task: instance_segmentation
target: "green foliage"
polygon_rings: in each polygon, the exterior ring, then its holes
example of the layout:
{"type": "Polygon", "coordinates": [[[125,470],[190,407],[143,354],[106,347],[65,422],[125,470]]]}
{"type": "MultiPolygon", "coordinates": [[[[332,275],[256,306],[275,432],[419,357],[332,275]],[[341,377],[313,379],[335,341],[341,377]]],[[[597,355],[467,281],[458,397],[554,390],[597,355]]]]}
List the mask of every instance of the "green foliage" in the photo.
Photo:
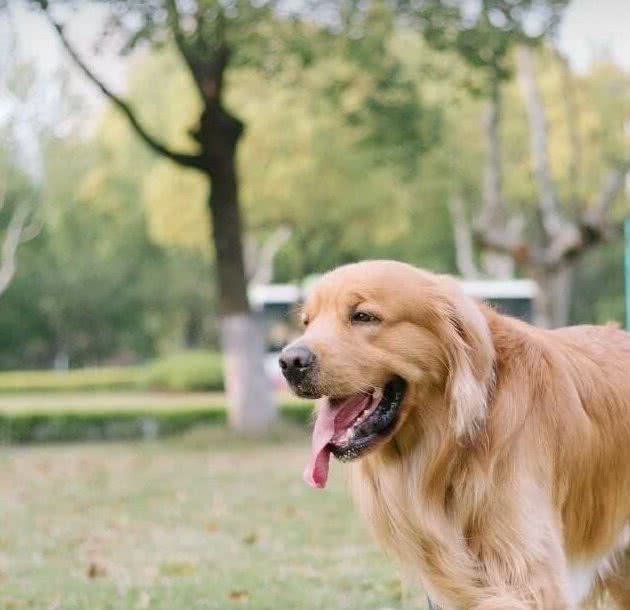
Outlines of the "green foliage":
{"type": "Polygon", "coordinates": [[[176,352],[152,362],[147,368],[143,378],[143,385],[155,390],[188,391],[220,391],[224,390],[222,357],[218,352],[199,351],[176,352]]]}
{"type": "MultiPolygon", "coordinates": [[[[167,409],[141,409],[101,410],[92,408],[48,411],[43,410],[31,411],[23,409],[15,413],[0,412],[0,443],[8,444],[45,442],[104,440],[118,440],[138,438],[152,439],[158,437],[182,432],[198,425],[225,425],[227,409],[225,404],[214,404],[208,407],[174,406],[167,409]]],[[[310,422],[312,406],[308,401],[284,401],[278,407],[283,418],[294,423],[305,425],[310,422]]]]}
{"type": "Polygon", "coordinates": [[[0,372],[0,393],[43,392],[81,392],[123,390],[134,389],[140,387],[145,372],[139,367],[103,367],[101,368],[90,368],[56,372],[48,370],[20,371],[6,371],[0,372]]]}
{"type": "Polygon", "coordinates": [[[427,42],[440,51],[453,50],[470,66],[487,70],[500,79],[507,79],[512,73],[509,52],[518,44],[530,44],[539,42],[556,27],[562,10],[568,5],[568,0],[486,0],[476,3],[467,3],[456,0],[424,0],[419,3],[402,0],[401,5],[404,11],[418,23],[427,42]]]}
{"type": "Polygon", "coordinates": [[[53,392],[66,392],[119,391],[147,389],[165,391],[223,391],[223,370],[221,353],[216,352],[195,350],[178,352],[153,360],[144,366],[110,367],[75,369],[67,371],[38,370],[30,371],[8,371],[0,372],[0,393],[53,392]]]}
{"type": "Polygon", "coordinates": [[[47,135],[42,144],[44,152],[44,173],[42,186],[38,186],[10,174],[10,191],[40,199],[41,235],[19,248],[17,276],[3,296],[0,311],[0,368],[46,367],[52,364],[55,358],[67,358],[72,366],[97,365],[113,361],[129,363],[147,358],[164,349],[212,345],[215,334],[212,318],[213,291],[208,279],[211,269],[208,261],[173,248],[160,248],[147,235],[144,210],[136,204],[143,186],[128,168],[142,166],[144,149],[133,147],[134,141],[126,138],[127,145],[112,152],[112,141],[129,133],[109,124],[104,136],[93,141],[63,140],[47,135]]]}
{"type": "MultiPolygon", "coordinates": [[[[244,225],[249,237],[260,243],[281,223],[293,232],[276,258],[275,281],[289,281],[361,258],[391,257],[445,272],[455,272],[448,203],[454,192],[463,192],[474,218],[480,200],[483,148],[480,122],[483,103],[470,89],[482,90],[485,68],[499,66],[506,77],[512,73],[514,43],[534,41],[552,28],[564,1],[473,2],[468,15],[465,3],[427,0],[401,24],[385,2],[328,3],[326,20],[315,20],[306,8],[293,20],[278,19],[270,3],[199,4],[209,27],[225,30],[191,31],[186,43],[206,52],[226,37],[235,51],[225,80],[225,103],[248,125],[239,152],[244,225]],[[417,34],[421,26],[429,43],[417,34]]],[[[41,184],[19,169],[14,143],[8,140],[0,155],[0,168],[9,167],[9,204],[0,214],[0,225],[18,197],[42,202],[42,235],[21,247],[17,278],[0,300],[0,368],[50,366],[57,356],[68,356],[73,367],[113,363],[133,363],[188,348],[214,348],[217,344],[213,266],[206,206],[207,184],[203,176],[150,154],[118,113],[108,109],[91,137],[40,135],[45,154],[41,184]]],[[[552,51],[541,47],[536,71],[548,117],[550,163],[567,216],[595,197],[608,164],[628,152],[624,127],[630,96],[629,76],[617,67],[602,62],[583,75],[573,75],[573,98],[577,114],[572,120],[567,112],[561,65],[552,51]],[[580,141],[578,180],[572,172],[571,127],[580,141]]],[[[191,152],[198,146],[190,131],[202,109],[189,69],[176,50],[160,1],[110,3],[122,26],[134,28],[132,42],[151,41],[151,51],[132,63],[126,95],[148,129],[180,150],[191,152]],[[125,18],[136,7],[143,17],[135,21],[125,18]]],[[[501,84],[504,106],[501,138],[504,154],[504,190],[510,206],[535,226],[528,128],[519,85],[509,79],[501,84]]],[[[573,321],[618,318],[621,306],[618,244],[589,258],[578,273],[579,287],[573,321]]],[[[180,387],[182,365],[161,369],[163,387],[180,387]]],[[[617,218],[625,214],[621,200],[613,212],[617,218]]],[[[196,3],[179,3],[182,11],[190,11],[196,3]]]]}
{"type": "Polygon", "coordinates": [[[578,268],[576,273],[574,294],[575,298],[572,309],[572,319],[577,322],[601,324],[616,322],[625,327],[625,307],[630,305],[626,305],[624,295],[624,244],[620,241],[607,247],[590,252],[578,268]]]}

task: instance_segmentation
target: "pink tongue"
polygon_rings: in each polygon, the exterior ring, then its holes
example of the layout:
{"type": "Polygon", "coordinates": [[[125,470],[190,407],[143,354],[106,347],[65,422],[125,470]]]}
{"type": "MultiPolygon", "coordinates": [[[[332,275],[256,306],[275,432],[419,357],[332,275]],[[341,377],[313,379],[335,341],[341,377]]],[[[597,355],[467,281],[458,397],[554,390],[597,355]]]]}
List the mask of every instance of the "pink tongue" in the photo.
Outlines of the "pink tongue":
{"type": "Polygon", "coordinates": [[[305,482],[314,488],[324,488],[328,477],[330,457],[330,452],[329,444],[337,432],[346,428],[365,407],[366,403],[370,400],[370,396],[361,395],[350,398],[333,409],[328,399],[323,399],[318,402],[317,414],[312,437],[312,443],[311,458],[304,471],[303,476],[305,482]]]}

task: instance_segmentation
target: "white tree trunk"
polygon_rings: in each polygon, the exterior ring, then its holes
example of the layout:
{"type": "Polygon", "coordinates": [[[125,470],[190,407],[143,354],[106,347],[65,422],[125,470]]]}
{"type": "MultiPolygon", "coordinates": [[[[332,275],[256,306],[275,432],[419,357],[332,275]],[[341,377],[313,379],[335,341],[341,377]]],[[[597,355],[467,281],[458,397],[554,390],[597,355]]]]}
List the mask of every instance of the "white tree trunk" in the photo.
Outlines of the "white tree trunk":
{"type": "Polygon", "coordinates": [[[449,207],[453,228],[456,259],[457,267],[460,275],[466,279],[474,279],[479,277],[479,272],[476,265],[474,255],[474,248],[470,225],[461,195],[457,194],[449,199],[449,207]]]}
{"type": "Polygon", "coordinates": [[[285,226],[280,226],[260,245],[250,236],[246,239],[244,252],[248,281],[249,285],[263,285],[271,283],[273,279],[274,261],[277,254],[292,236],[292,230],[285,226]]]}
{"type": "Polygon", "coordinates": [[[551,318],[553,327],[559,327],[568,325],[571,311],[571,307],[573,288],[574,269],[573,265],[565,264],[551,275],[549,289],[551,296],[551,318]]]}
{"type": "MultiPolygon", "coordinates": [[[[0,295],[5,292],[14,278],[17,268],[17,252],[20,244],[36,237],[42,227],[34,224],[27,225],[27,221],[32,212],[31,207],[25,204],[20,204],[15,209],[12,215],[4,235],[0,243],[0,295]]],[[[4,204],[3,198],[0,196],[0,210],[4,204]]]]}
{"type": "MultiPolygon", "coordinates": [[[[503,181],[500,137],[499,130],[501,118],[501,92],[499,78],[495,76],[491,84],[491,90],[483,116],[482,123],[485,146],[485,157],[483,179],[483,195],[482,230],[486,232],[508,232],[506,212],[503,197],[503,181]]],[[[514,274],[514,261],[512,256],[490,250],[484,249],[481,258],[484,272],[490,277],[498,279],[511,279],[514,274]]]]}
{"type": "Polygon", "coordinates": [[[224,361],[224,374],[228,402],[231,406],[229,413],[230,428],[240,434],[251,435],[259,434],[269,429],[276,419],[276,412],[272,394],[271,383],[264,369],[265,352],[262,326],[254,315],[238,314],[223,317],[221,321],[221,337],[224,361]]]}
{"type": "Polygon", "coordinates": [[[543,272],[537,275],[536,280],[539,286],[539,290],[534,306],[534,321],[536,325],[546,328],[555,328],[565,326],[569,323],[573,290],[574,268],[572,264],[566,264],[556,270],[543,272]]]}

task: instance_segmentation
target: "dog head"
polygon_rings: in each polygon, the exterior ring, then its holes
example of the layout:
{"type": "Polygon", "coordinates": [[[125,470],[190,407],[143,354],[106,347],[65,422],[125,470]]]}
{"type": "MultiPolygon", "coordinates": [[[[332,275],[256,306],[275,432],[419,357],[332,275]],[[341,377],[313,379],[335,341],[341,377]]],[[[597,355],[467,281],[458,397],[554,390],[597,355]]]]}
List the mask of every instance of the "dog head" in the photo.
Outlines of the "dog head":
{"type": "Polygon", "coordinates": [[[456,281],[392,261],[369,261],[341,267],[323,276],[314,287],[302,311],[303,335],[284,349],[279,362],[287,380],[297,395],[320,399],[313,437],[313,457],[305,475],[312,485],[324,486],[330,453],[342,460],[351,460],[377,448],[389,440],[404,423],[412,409],[421,409],[423,393],[441,391],[454,434],[458,437],[471,436],[485,418],[487,397],[493,371],[494,353],[491,335],[484,316],[478,305],[463,294],[456,281]]]}

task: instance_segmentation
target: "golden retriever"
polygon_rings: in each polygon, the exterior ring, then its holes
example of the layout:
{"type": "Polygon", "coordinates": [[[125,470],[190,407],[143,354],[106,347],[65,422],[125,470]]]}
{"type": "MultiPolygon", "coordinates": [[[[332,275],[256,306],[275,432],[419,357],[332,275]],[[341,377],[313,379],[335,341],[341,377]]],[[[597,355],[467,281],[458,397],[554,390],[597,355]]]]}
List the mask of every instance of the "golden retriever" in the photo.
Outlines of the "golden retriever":
{"type": "Polygon", "coordinates": [[[503,315],[465,296],[456,280],[392,261],[370,261],[343,266],[320,278],[301,312],[305,333],[283,351],[279,364],[295,393],[318,399],[311,459],[303,476],[315,488],[326,485],[330,454],[350,463],[350,481],[354,499],[380,544],[398,558],[404,570],[421,582],[434,602],[445,610],[573,609],[598,593],[607,590],[620,609],[630,609],[630,335],[612,326],[583,326],[551,330],[540,329],[503,315]]]}

